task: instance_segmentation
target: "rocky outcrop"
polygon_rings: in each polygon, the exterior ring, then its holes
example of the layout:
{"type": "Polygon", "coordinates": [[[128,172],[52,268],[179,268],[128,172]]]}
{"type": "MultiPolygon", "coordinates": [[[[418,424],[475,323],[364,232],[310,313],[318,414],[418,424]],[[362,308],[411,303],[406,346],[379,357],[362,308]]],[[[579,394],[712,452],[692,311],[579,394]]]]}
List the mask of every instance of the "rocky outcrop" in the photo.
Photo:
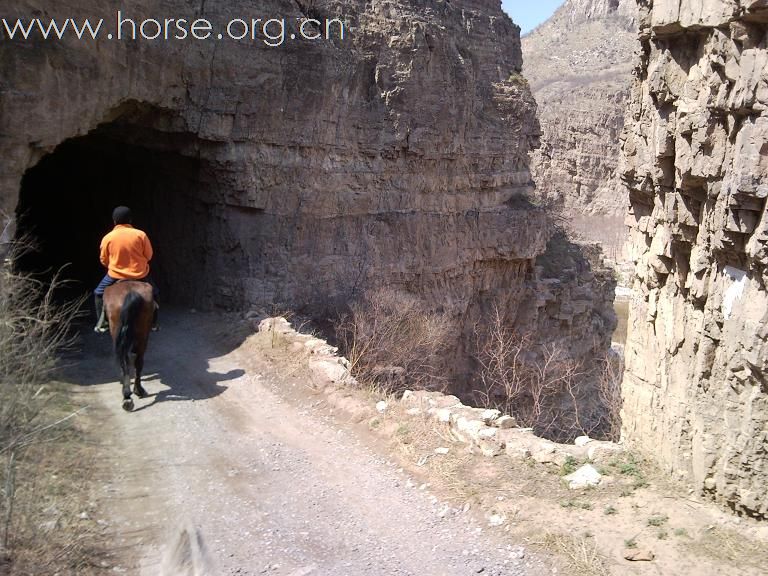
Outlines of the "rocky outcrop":
{"type": "Polygon", "coordinates": [[[631,197],[632,246],[636,265],[624,384],[624,421],[626,440],[656,457],[665,467],[691,482],[694,487],[737,511],[762,518],[768,517],[768,388],[766,377],[768,366],[768,217],[766,210],[768,166],[768,8],[764,2],[726,0],[706,2],[656,0],[641,3],[640,32],[642,46],[623,149],[621,175],[631,197]]]}
{"type": "MultiPolygon", "coordinates": [[[[0,46],[0,203],[7,214],[19,207],[22,229],[44,235],[43,245],[66,261],[80,257],[81,280],[92,283],[94,250],[113,205],[129,202],[157,245],[155,273],[165,299],[190,306],[240,308],[248,305],[302,309],[317,315],[331,314],[366,290],[387,285],[413,294],[457,319],[456,358],[467,358],[461,343],[490,301],[500,304],[513,325],[544,326],[559,337],[563,310],[554,319],[545,310],[535,260],[545,252],[552,230],[545,214],[525,200],[532,187],[528,155],[540,132],[529,87],[518,81],[522,64],[518,27],[504,15],[497,0],[361,2],[357,0],[267,1],[255,6],[245,1],[190,3],[186,0],[143,0],[132,4],[130,16],[137,20],[164,15],[192,19],[205,16],[220,27],[230,19],[275,16],[294,22],[304,17],[342,19],[348,26],[344,39],[289,40],[274,48],[260,40],[156,41],[3,40],[0,46]]],[[[35,0],[23,0],[7,10],[4,17],[111,18],[95,0],[76,0],[59,7],[35,0]]],[[[590,343],[605,341],[610,329],[597,322],[603,310],[580,310],[574,329],[590,343]]],[[[573,350],[585,349],[580,339],[573,350]]]]}
{"type": "MultiPolygon", "coordinates": [[[[329,404],[346,412],[353,421],[363,421],[387,413],[393,405],[400,405],[409,416],[434,421],[444,425],[451,443],[462,443],[468,445],[472,451],[491,458],[505,454],[515,460],[531,460],[538,463],[561,466],[569,461],[588,460],[596,464],[606,464],[623,452],[623,447],[615,443],[597,441],[582,435],[572,444],[559,444],[536,436],[531,428],[520,428],[514,418],[495,409],[484,409],[465,405],[455,396],[434,391],[416,390],[404,390],[399,400],[381,401],[372,406],[369,397],[364,400],[352,398],[350,393],[361,386],[350,373],[350,361],[338,355],[338,349],[315,337],[297,332],[285,318],[253,316],[251,325],[259,331],[253,338],[262,338],[270,349],[283,348],[300,362],[306,361],[308,376],[314,386],[325,394],[329,404]]],[[[435,453],[446,454],[450,449],[443,448],[435,453]]],[[[599,479],[589,485],[597,485],[599,479]]]]}
{"type": "MultiPolygon", "coordinates": [[[[596,243],[570,241],[566,232],[561,230],[553,234],[544,253],[536,259],[537,278],[540,278],[536,304],[541,311],[541,320],[536,329],[538,336],[569,351],[573,358],[595,358],[604,359],[610,347],[610,339],[616,327],[617,321],[613,308],[613,304],[617,282],[614,270],[604,261],[602,248],[596,243]]],[[[592,368],[588,364],[585,369],[592,368]]]]}
{"type": "MultiPolygon", "coordinates": [[[[160,213],[148,218],[147,226],[161,245],[157,272],[188,283],[184,291],[163,280],[176,299],[199,305],[238,306],[259,301],[318,306],[343,300],[370,283],[397,284],[431,298],[466,307],[481,287],[500,291],[504,285],[522,286],[531,260],[545,248],[547,237],[540,215],[507,204],[530,189],[527,152],[539,133],[530,92],[508,80],[521,66],[518,29],[493,2],[466,1],[427,9],[428,2],[293,2],[276,0],[260,4],[258,12],[287,18],[338,16],[350,24],[345,40],[299,41],[272,48],[259,41],[18,41],[3,41],[1,62],[0,155],[0,196],[6,214],[14,212],[24,173],[68,139],[89,134],[100,141],[81,152],[97,159],[109,141],[193,158],[198,164],[178,171],[175,180],[187,178],[184,203],[171,198],[172,211],[131,190],[136,211],[160,213]],[[163,235],[170,226],[181,249],[163,235]],[[187,219],[196,229],[177,224],[187,219]]],[[[250,2],[204,3],[204,12],[182,0],[146,0],[131,7],[135,20],[165,14],[189,18],[204,16],[218,23],[253,13],[250,2]]],[[[17,3],[6,17],[110,17],[101,13],[101,3],[84,0],[59,8],[32,1],[17,3]]],[[[126,172],[141,172],[141,163],[126,166],[126,172]]]]}
{"type": "Polygon", "coordinates": [[[615,173],[619,154],[619,137],[622,131],[631,77],[630,73],[636,44],[636,6],[634,0],[567,0],[550,19],[523,38],[524,72],[538,103],[542,133],[541,146],[532,156],[532,167],[539,195],[563,207],[568,215],[590,214],[613,215],[623,214],[628,202],[615,173]]]}

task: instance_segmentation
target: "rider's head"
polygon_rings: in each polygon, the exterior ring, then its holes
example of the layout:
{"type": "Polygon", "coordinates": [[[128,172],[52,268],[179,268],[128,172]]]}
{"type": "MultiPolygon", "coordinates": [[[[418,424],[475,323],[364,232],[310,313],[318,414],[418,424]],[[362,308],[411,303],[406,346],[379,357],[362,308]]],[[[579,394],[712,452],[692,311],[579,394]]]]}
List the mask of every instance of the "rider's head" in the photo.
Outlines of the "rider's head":
{"type": "Polygon", "coordinates": [[[128,207],[124,206],[117,206],[113,211],[112,216],[113,220],[116,225],[123,224],[130,224],[132,220],[132,216],[131,211],[128,207]]]}

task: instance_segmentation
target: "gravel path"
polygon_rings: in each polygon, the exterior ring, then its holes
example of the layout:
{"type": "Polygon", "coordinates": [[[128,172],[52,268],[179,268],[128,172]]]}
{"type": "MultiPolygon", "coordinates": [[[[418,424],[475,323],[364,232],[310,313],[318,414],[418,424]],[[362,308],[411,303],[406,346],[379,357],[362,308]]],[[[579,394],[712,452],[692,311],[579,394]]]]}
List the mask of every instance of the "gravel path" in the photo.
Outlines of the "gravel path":
{"type": "Polygon", "coordinates": [[[85,352],[72,369],[70,380],[91,385],[87,394],[101,415],[105,456],[99,496],[107,532],[115,547],[114,573],[159,575],[161,558],[181,526],[197,526],[216,567],[214,574],[296,576],[416,575],[424,576],[541,574],[542,567],[520,547],[504,543],[470,514],[451,509],[413,481],[368,442],[323,412],[312,397],[285,399],[275,370],[263,359],[248,357],[237,346],[223,347],[218,336],[223,322],[210,315],[166,315],[163,331],[152,335],[145,386],[153,397],[138,401],[134,413],[123,413],[107,340],[93,335],[86,337],[85,352]]]}

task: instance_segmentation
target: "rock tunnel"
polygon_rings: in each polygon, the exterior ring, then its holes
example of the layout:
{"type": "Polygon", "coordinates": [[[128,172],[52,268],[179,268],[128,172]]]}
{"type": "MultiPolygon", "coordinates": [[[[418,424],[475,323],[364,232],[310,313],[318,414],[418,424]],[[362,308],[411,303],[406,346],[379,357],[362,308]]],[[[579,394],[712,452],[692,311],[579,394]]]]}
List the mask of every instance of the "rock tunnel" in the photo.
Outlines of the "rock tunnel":
{"type": "Polygon", "coordinates": [[[57,271],[66,282],[61,292],[70,297],[92,290],[104,273],[98,257],[100,238],[112,228],[111,213],[116,205],[131,206],[135,225],[149,233],[155,252],[152,264],[152,275],[161,290],[161,302],[177,305],[204,306],[206,301],[204,284],[208,259],[206,240],[211,222],[211,211],[204,201],[208,172],[206,164],[196,153],[195,136],[187,133],[157,131],[147,123],[118,120],[100,126],[86,135],[66,140],[27,171],[22,179],[16,213],[16,237],[29,243],[30,248],[17,262],[18,268],[48,282],[57,271]]]}

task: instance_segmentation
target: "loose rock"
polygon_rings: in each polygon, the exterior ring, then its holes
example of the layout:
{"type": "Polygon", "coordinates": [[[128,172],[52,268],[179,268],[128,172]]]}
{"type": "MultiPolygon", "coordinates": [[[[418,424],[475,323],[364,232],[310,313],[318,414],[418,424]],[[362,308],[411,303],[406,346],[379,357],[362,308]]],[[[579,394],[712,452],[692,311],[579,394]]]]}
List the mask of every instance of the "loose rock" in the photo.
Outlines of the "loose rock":
{"type": "Polygon", "coordinates": [[[564,477],[564,479],[568,484],[569,488],[573,490],[591,487],[598,486],[601,480],[602,476],[592,465],[586,464],[574,472],[564,477]]]}

